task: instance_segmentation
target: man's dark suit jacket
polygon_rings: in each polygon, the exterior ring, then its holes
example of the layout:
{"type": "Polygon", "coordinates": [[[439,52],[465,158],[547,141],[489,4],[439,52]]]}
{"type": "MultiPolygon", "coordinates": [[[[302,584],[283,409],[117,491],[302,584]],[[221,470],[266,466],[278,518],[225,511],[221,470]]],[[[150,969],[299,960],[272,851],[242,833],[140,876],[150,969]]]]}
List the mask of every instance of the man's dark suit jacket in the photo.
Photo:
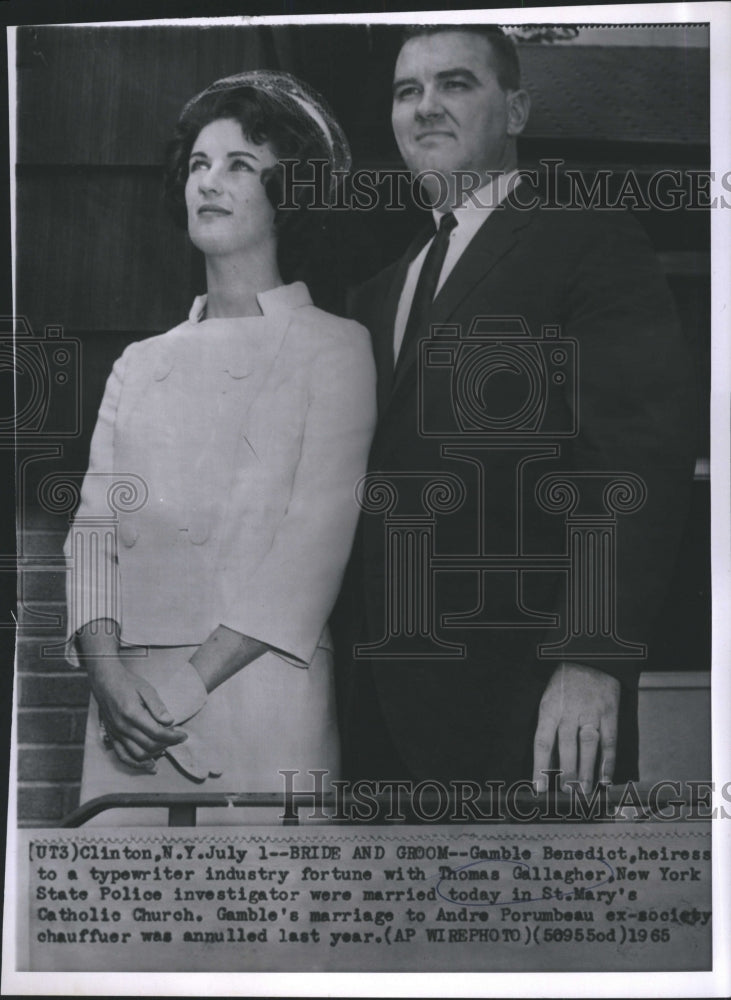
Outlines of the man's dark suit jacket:
{"type": "MultiPolygon", "coordinates": [[[[508,447],[483,450],[484,494],[479,500],[478,465],[444,454],[442,446],[460,441],[447,366],[422,369],[418,341],[404,344],[394,373],[392,342],[396,312],[408,265],[425,241],[422,236],[399,261],[359,288],[352,299],[351,314],[371,331],[378,373],[379,420],[368,467],[373,474],[414,472],[412,497],[408,479],[394,479],[407,504],[418,505],[423,475],[449,473],[462,479],[466,494],[459,511],[436,515],[434,548],[437,555],[475,554],[477,523],[484,524],[483,553],[515,553],[518,530],[523,553],[566,554],[567,513],[547,513],[534,502],[536,482],[547,472],[595,472],[600,478],[582,480],[586,513],[597,513],[606,473],[634,473],[647,486],[644,507],[616,520],[616,618],[618,634],[626,643],[650,643],[652,622],[673,567],[687,509],[694,457],[695,393],[693,367],[660,265],[641,227],[625,213],[542,208],[523,210],[508,199],[479,229],[434,300],[430,324],[458,325],[464,340],[475,317],[523,317],[532,341],[540,341],[543,327],[559,326],[562,339],[576,340],[575,379],[565,361],[563,385],[554,381],[547,348],[540,346],[549,371],[539,435],[521,437],[518,450],[508,447]],[[522,461],[529,443],[560,446],[559,456],[522,461]],[[573,426],[578,430],[573,439],[552,435],[552,430],[573,426]],[[516,500],[516,479],[521,479],[521,501],[516,500]],[[423,431],[445,428],[444,437],[423,431]]],[[[483,598],[496,628],[440,627],[444,614],[468,612],[479,604],[479,571],[447,569],[434,575],[434,622],[442,640],[465,643],[465,655],[444,659],[410,658],[352,660],[352,644],[377,642],[386,634],[386,550],[384,514],[363,513],[341,605],[352,622],[344,652],[342,704],[346,771],[351,778],[369,777],[369,733],[386,735],[411,776],[423,779],[517,779],[531,776],[533,736],[541,693],[558,660],[538,658],[537,644],[561,640],[567,624],[565,572],[487,573],[483,598]],[[514,627],[517,606],[561,617],[553,628],[514,627]],[[358,693],[370,689],[375,712],[358,693]]],[[[616,781],[637,777],[637,680],[643,659],[581,659],[622,681],[616,781]]],[[[482,388],[492,416],[515,414],[526,399],[525,377],[499,364],[482,388]]],[[[480,394],[480,378],[455,391],[480,394]]]]}

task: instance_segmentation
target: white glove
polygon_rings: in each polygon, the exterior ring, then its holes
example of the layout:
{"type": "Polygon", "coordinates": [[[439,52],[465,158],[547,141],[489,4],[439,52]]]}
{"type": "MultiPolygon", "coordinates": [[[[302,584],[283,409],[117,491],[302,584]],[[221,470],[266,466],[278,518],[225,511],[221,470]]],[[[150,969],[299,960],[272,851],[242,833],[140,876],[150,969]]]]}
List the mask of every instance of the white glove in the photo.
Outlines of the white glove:
{"type": "MultiPolygon", "coordinates": [[[[195,716],[205,705],[207,698],[207,691],[195,667],[186,661],[173,665],[155,665],[148,673],[148,680],[154,687],[178,726],[195,716]]],[[[212,757],[208,744],[198,735],[186,730],[187,741],[166,748],[165,754],[184,775],[193,781],[202,782],[209,777],[219,777],[223,770],[212,757]]]]}
{"type": "Polygon", "coordinates": [[[178,725],[193,717],[202,709],[207,699],[207,692],[202,680],[194,666],[188,662],[184,661],[171,667],[169,664],[152,666],[145,677],[155,688],[159,696],[178,725]]]}
{"type": "Polygon", "coordinates": [[[197,735],[188,733],[188,738],[185,742],[170,747],[165,751],[166,755],[185,776],[197,782],[203,782],[209,777],[221,777],[222,769],[212,758],[209,746],[197,735]]]}

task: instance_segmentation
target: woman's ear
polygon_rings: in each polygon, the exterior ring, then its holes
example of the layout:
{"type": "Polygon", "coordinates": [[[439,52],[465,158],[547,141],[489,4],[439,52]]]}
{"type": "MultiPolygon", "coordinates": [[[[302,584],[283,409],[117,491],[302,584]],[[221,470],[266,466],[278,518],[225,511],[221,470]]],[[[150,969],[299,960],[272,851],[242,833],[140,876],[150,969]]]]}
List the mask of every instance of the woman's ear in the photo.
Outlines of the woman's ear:
{"type": "Polygon", "coordinates": [[[275,211],[278,212],[283,201],[284,189],[284,168],[280,161],[272,166],[262,170],[260,177],[261,182],[264,186],[267,197],[275,211]]]}
{"type": "Polygon", "coordinates": [[[507,95],[508,123],[508,135],[513,136],[518,136],[524,129],[528,121],[530,109],[530,97],[527,91],[521,89],[513,91],[509,91],[507,95]]]}
{"type": "Polygon", "coordinates": [[[261,176],[268,197],[275,210],[293,211],[309,208],[326,209],[330,205],[329,197],[331,174],[328,161],[317,155],[310,155],[306,149],[299,159],[286,159],[286,165],[281,161],[273,166],[262,171],[261,176]]]}

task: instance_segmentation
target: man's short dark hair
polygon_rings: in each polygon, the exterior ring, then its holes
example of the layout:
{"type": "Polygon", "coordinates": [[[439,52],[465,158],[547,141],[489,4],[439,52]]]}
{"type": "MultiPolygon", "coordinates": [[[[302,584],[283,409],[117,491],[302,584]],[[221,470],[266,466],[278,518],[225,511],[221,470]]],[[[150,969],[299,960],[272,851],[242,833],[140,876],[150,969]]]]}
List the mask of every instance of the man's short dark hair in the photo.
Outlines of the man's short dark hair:
{"type": "Polygon", "coordinates": [[[402,45],[413,38],[451,32],[457,32],[474,34],[485,39],[489,44],[494,57],[496,74],[499,85],[505,91],[520,89],[520,66],[516,46],[512,39],[497,25],[473,24],[436,24],[434,25],[416,25],[407,27],[403,34],[402,45]]]}

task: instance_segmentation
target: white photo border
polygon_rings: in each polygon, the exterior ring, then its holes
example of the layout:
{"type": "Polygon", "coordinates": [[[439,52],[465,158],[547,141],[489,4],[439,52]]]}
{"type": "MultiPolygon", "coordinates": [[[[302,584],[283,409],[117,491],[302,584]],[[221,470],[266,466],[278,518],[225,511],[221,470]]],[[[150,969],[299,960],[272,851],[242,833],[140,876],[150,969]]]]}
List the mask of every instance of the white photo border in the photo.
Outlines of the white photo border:
{"type": "MultiPolygon", "coordinates": [[[[616,996],[725,996],[731,994],[731,822],[713,820],[713,972],[684,973],[482,973],[459,974],[307,973],[288,974],[170,973],[60,973],[52,974],[15,972],[15,859],[13,850],[16,827],[16,740],[13,732],[9,794],[2,994],[45,995],[312,996],[541,996],[545,997],[616,996]]],[[[713,634],[712,717],[713,778],[717,789],[731,778],[731,621],[728,592],[731,587],[730,460],[731,373],[729,323],[731,307],[728,277],[731,272],[731,211],[712,210],[712,341],[711,438],[713,634]]],[[[507,24],[563,23],[595,25],[670,24],[708,22],[710,30],[711,76],[711,169],[718,176],[730,168],[731,75],[727,58],[731,48],[731,10],[725,3],[695,3],[490,9],[489,20],[507,24]]],[[[467,10],[396,14],[363,13],[223,18],[169,18],[146,21],[99,21],[104,26],[223,24],[284,24],[456,22],[485,21],[485,11],[467,10]]],[[[14,28],[8,28],[11,123],[14,101],[14,28]]],[[[14,137],[11,124],[11,163],[14,137]]]]}

